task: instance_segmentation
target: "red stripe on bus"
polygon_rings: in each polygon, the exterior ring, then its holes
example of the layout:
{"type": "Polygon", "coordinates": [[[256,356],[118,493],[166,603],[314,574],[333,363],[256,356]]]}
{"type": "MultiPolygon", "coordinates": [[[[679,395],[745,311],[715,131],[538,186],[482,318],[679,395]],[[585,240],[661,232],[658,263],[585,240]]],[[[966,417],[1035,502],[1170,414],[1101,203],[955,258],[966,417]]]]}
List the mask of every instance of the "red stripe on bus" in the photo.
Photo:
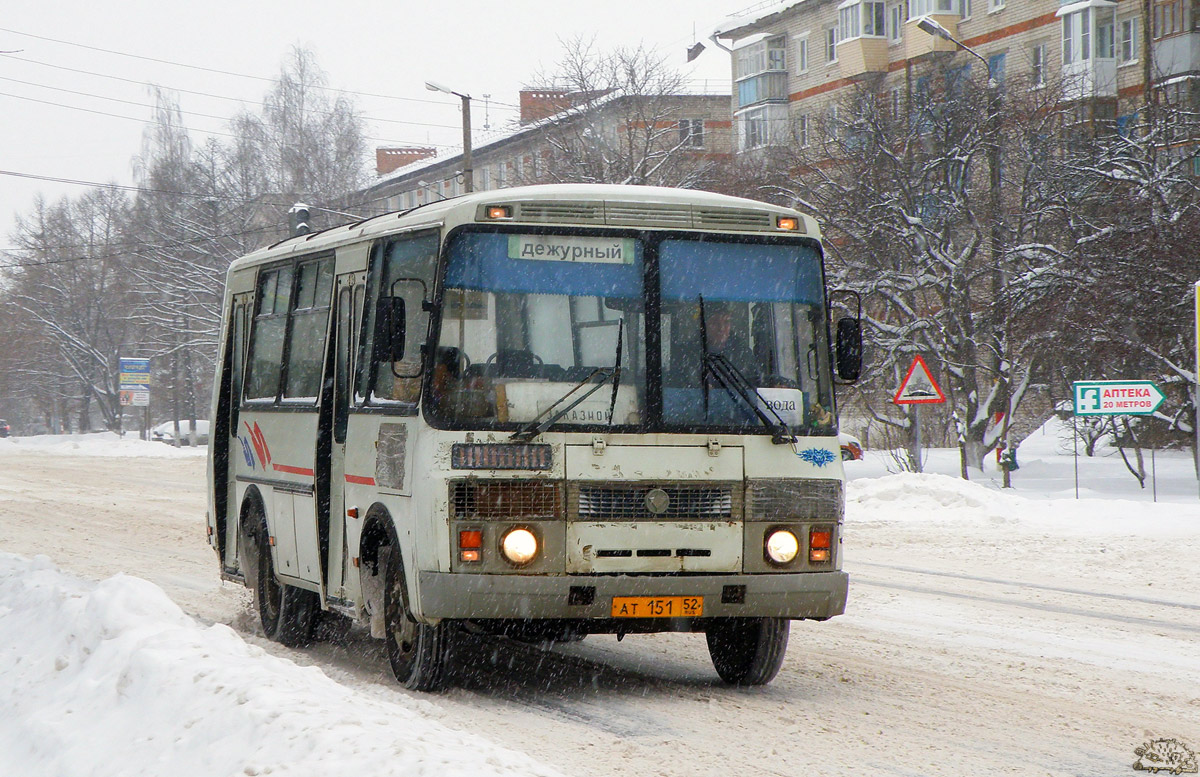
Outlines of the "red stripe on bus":
{"type": "Polygon", "coordinates": [[[345,477],[346,482],[355,484],[368,485],[372,486],[376,485],[375,479],[371,477],[346,474],[345,477]]]}
{"type": "Polygon", "coordinates": [[[274,470],[286,473],[299,475],[314,476],[314,471],[311,469],[286,465],[282,465],[277,463],[273,463],[272,466],[274,470]]]}

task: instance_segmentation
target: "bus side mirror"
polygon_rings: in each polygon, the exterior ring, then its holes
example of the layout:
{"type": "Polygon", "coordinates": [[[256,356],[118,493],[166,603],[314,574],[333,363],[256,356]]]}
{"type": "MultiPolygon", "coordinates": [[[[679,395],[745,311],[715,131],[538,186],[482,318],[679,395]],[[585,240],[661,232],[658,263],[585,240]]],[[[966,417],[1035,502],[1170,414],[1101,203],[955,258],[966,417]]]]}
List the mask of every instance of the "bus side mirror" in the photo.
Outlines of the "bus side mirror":
{"type": "Polygon", "coordinates": [[[841,318],[837,323],[836,358],[836,368],[838,376],[844,380],[853,382],[857,380],[861,373],[863,344],[860,318],[841,318]]]}
{"type": "Polygon", "coordinates": [[[405,352],[406,330],[406,310],[404,298],[398,297],[381,297],[378,302],[376,313],[374,338],[375,342],[375,351],[381,362],[397,362],[402,360],[405,352]]]}

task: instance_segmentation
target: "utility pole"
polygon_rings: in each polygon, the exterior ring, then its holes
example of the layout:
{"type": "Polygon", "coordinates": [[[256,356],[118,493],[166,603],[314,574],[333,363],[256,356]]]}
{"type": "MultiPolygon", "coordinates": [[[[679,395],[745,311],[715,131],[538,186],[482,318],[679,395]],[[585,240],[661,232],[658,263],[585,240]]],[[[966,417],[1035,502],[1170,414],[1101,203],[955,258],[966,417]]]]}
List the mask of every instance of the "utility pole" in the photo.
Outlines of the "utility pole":
{"type": "Polygon", "coordinates": [[[426,81],[425,86],[428,90],[442,92],[459,97],[462,103],[463,147],[463,181],[465,192],[470,193],[474,191],[471,134],[471,99],[470,95],[458,92],[436,82],[426,81]]]}

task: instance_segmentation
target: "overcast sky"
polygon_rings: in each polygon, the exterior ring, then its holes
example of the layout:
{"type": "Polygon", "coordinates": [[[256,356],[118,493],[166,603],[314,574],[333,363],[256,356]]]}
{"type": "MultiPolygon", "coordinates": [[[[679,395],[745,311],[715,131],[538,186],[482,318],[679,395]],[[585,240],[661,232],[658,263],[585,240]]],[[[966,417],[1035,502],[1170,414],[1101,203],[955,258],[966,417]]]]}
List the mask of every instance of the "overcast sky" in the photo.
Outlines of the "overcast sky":
{"type": "MultiPolygon", "coordinates": [[[[332,87],[401,99],[359,95],[356,102],[367,118],[371,145],[438,144],[454,154],[462,139],[458,100],[423,89],[424,80],[435,80],[477,98],[472,114],[478,143],[486,141],[485,120],[497,131],[515,118],[518,89],[552,67],[561,54],[560,39],[594,35],[601,48],[642,43],[667,55],[688,77],[729,86],[729,57],[711,45],[694,64],[685,65],[685,50],[696,37],[702,40],[727,16],[770,3],[741,0],[615,0],[593,3],[552,0],[447,0],[432,2],[342,0],[325,4],[300,0],[213,0],[188,4],[159,0],[7,2],[0,18],[0,51],[20,51],[0,58],[0,170],[84,181],[132,183],[131,160],[139,151],[144,123],[151,115],[148,83],[179,91],[181,109],[217,118],[185,114],[184,119],[196,140],[227,129],[225,120],[243,106],[256,108],[291,46],[312,48],[332,87]],[[251,77],[203,71],[195,66],[251,77]],[[483,94],[494,102],[485,112],[483,94]]],[[[39,192],[51,200],[83,193],[84,187],[0,175],[0,247],[10,246],[15,213],[26,213],[39,192]]]]}

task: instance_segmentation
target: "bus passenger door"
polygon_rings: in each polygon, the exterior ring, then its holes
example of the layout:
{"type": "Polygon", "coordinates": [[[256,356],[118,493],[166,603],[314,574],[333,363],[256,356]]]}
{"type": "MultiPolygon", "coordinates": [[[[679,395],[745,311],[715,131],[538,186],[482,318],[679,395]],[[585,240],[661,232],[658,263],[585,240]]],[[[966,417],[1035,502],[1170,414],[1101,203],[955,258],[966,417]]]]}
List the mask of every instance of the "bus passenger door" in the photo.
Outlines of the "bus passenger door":
{"type": "Polygon", "coordinates": [[[352,378],[359,318],[357,310],[361,307],[364,277],[362,273],[348,273],[336,277],[335,285],[333,328],[329,365],[332,390],[329,394],[328,417],[330,421],[328,440],[329,493],[328,522],[324,528],[328,536],[322,565],[326,576],[324,582],[327,597],[337,600],[347,599],[344,587],[347,555],[347,507],[346,492],[347,476],[345,462],[349,413],[353,393],[352,378]]]}

